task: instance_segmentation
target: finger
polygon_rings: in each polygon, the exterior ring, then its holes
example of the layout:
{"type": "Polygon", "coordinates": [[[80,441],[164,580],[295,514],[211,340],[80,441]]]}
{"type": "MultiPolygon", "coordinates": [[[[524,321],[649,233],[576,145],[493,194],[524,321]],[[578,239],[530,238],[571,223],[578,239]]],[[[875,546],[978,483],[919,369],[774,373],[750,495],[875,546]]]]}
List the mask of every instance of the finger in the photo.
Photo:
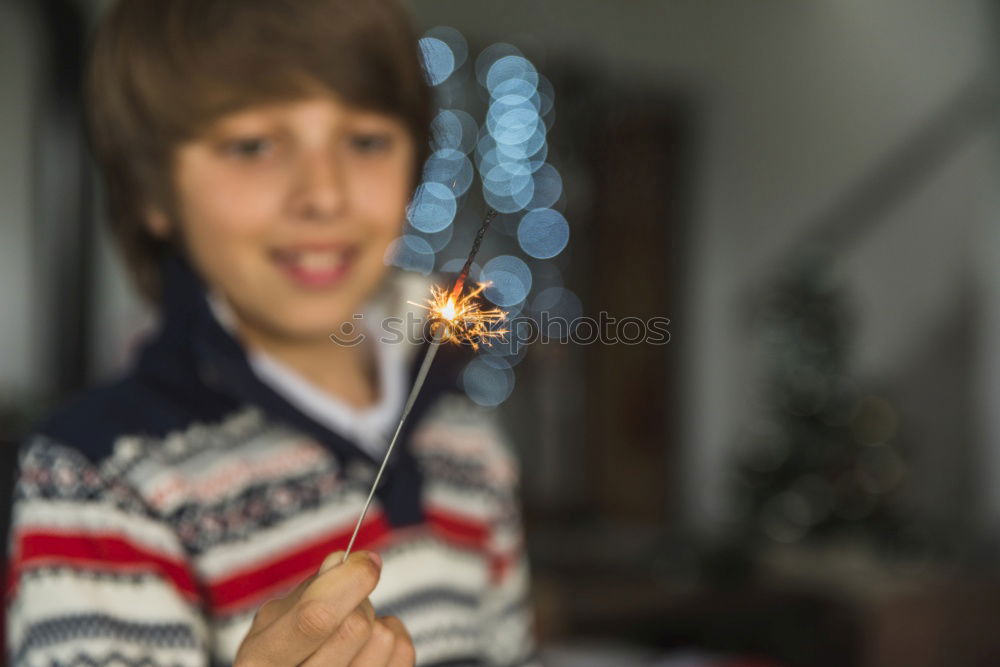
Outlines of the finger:
{"type": "Polygon", "coordinates": [[[361,650],[350,664],[351,667],[388,667],[392,658],[398,638],[395,632],[380,620],[376,620],[373,624],[371,636],[361,650]]]}
{"type": "Polygon", "coordinates": [[[397,618],[393,616],[387,616],[379,620],[395,633],[397,638],[392,656],[389,662],[390,667],[413,667],[416,661],[415,650],[411,636],[402,622],[397,618]]]}
{"type": "Polygon", "coordinates": [[[254,619],[251,631],[259,630],[270,624],[294,605],[298,600],[304,590],[320,574],[340,564],[343,559],[343,551],[337,551],[328,555],[322,563],[316,574],[312,575],[301,582],[285,596],[269,601],[259,609],[254,619]]]}
{"type": "Polygon", "coordinates": [[[278,618],[292,608],[299,598],[302,592],[314,580],[315,574],[301,582],[298,586],[283,597],[273,599],[268,601],[258,609],[252,623],[250,633],[258,632],[270,625],[278,618]]]}
{"type": "Polygon", "coordinates": [[[325,558],[318,571],[318,574],[322,574],[328,570],[338,565],[342,564],[344,551],[340,550],[331,553],[325,558]]]}
{"type": "Polygon", "coordinates": [[[319,572],[311,583],[302,593],[300,600],[318,599],[323,600],[348,598],[344,603],[346,610],[352,610],[364,601],[374,589],[380,577],[382,564],[381,558],[374,552],[361,551],[351,554],[346,562],[340,563],[337,553],[332,554],[326,558],[319,572]]]}
{"type": "MultiPolygon", "coordinates": [[[[369,557],[366,552],[358,552],[350,557],[347,562],[330,568],[315,578],[304,588],[295,604],[255,634],[247,637],[240,649],[254,659],[273,664],[298,664],[306,659],[328,640],[337,637],[345,621],[366,599],[378,582],[380,562],[369,557]]],[[[357,618],[351,621],[338,641],[342,642],[369,633],[372,622],[367,612],[363,609],[357,611],[357,618]]]]}
{"type": "Polygon", "coordinates": [[[376,615],[375,610],[372,604],[369,599],[365,599],[362,603],[358,608],[358,609],[362,610],[365,614],[372,622],[376,622],[376,615]]]}
{"type": "Polygon", "coordinates": [[[344,551],[337,551],[328,555],[322,563],[316,574],[312,575],[301,582],[285,596],[268,601],[258,610],[253,622],[251,632],[265,627],[293,606],[298,600],[305,588],[320,574],[342,563],[344,551]]]}
{"type": "Polygon", "coordinates": [[[279,598],[267,601],[256,611],[248,634],[253,634],[258,632],[269,625],[282,614],[286,611],[288,607],[291,603],[284,598],[279,598]]]}
{"type": "Polygon", "coordinates": [[[300,667],[347,667],[354,664],[357,657],[371,640],[374,631],[375,619],[363,606],[359,606],[346,617],[330,638],[325,642],[302,663],[300,667]]]}

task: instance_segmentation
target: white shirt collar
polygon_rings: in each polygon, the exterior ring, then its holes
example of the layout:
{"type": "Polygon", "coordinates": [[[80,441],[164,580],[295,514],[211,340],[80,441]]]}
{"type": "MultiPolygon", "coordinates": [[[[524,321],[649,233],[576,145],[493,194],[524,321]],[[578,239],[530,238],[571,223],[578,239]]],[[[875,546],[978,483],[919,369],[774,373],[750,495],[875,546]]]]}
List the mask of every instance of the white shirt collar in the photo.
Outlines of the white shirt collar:
{"type": "MultiPolygon", "coordinates": [[[[379,398],[373,405],[362,409],[355,408],[320,388],[292,368],[260,350],[248,349],[247,356],[250,366],[259,379],[277,392],[304,414],[355,443],[375,459],[381,458],[403,407],[408,356],[405,344],[385,342],[374,328],[381,319],[377,310],[365,314],[364,320],[373,347],[379,382],[379,398]]],[[[231,310],[222,296],[212,292],[207,299],[219,323],[233,334],[235,321],[231,310]]]]}

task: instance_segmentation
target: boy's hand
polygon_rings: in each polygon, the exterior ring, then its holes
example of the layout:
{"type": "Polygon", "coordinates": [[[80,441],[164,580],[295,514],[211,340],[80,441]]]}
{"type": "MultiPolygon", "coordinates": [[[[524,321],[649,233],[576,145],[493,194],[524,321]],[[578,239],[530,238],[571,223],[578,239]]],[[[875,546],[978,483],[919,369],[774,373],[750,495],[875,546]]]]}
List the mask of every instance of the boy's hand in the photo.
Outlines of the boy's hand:
{"type": "Polygon", "coordinates": [[[413,667],[415,658],[412,642],[402,623],[394,617],[377,618],[368,597],[378,582],[381,570],[381,558],[369,552],[355,552],[341,565],[342,552],[336,552],[327,557],[318,573],[305,581],[285,597],[269,601],[258,610],[248,634],[238,649],[234,667],[291,667],[297,665],[308,667],[413,667]]]}

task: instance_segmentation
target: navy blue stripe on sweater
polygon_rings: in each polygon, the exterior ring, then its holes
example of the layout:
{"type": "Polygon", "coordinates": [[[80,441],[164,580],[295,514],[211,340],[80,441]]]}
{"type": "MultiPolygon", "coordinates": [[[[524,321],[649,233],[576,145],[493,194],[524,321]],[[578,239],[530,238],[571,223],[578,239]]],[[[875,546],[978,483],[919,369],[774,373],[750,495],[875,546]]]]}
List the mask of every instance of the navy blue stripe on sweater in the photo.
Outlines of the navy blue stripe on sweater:
{"type": "Polygon", "coordinates": [[[142,623],[129,621],[102,614],[63,615],[31,626],[21,644],[15,660],[16,665],[32,650],[81,638],[106,638],[124,642],[132,642],[159,647],[180,648],[197,648],[200,644],[188,625],[177,623],[142,623]]]}

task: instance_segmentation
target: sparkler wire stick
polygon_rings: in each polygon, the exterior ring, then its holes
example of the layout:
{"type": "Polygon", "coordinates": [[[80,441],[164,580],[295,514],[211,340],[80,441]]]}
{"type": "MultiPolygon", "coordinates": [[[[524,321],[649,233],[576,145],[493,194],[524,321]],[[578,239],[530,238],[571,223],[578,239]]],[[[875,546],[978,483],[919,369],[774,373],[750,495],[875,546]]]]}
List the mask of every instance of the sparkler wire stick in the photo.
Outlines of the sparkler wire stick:
{"type": "Polygon", "coordinates": [[[346,561],[351,551],[368,510],[373,500],[374,495],[405,422],[422,387],[440,344],[444,328],[440,328],[425,355],[401,415],[399,422],[382,461],[349,542],[343,557],[342,562],[346,561]]]}
{"type": "MultiPolygon", "coordinates": [[[[439,347],[447,335],[448,326],[439,326],[421,364],[395,430],[372,485],[343,556],[342,563],[346,561],[352,550],[375,493],[407,418],[411,411],[422,388],[439,347]]],[[[487,213],[474,241],[466,262],[459,274],[451,293],[454,300],[461,293],[475,257],[477,255],[485,233],[497,213],[492,207],[487,213]]]]}
{"type": "Polygon", "coordinates": [[[473,262],[479,250],[485,234],[491,222],[497,215],[497,211],[491,208],[488,210],[483,222],[475,238],[469,254],[465,263],[457,278],[451,294],[452,298],[457,299],[463,288],[470,271],[473,262]]]}

